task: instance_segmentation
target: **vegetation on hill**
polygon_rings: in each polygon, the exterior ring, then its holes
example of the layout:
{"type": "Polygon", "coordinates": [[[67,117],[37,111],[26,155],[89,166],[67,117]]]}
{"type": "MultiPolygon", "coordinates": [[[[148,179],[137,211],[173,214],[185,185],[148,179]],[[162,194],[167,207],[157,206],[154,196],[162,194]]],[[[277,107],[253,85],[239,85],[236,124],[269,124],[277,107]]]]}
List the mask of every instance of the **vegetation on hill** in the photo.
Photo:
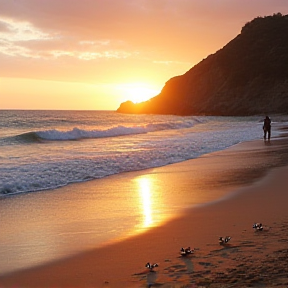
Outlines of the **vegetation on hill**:
{"type": "Polygon", "coordinates": [[[174,77],[167,81],[160,94],[145,102],[135,104],[130,101],[121,104],[117,111],[123,113],[167,114],[186,115],[249,115],[283,113],[288,113],[288,16],[278,13],[271,16],[259,17],[245,24],[240,34],[221,49],[200,62],[183,75],[174,77]]]}

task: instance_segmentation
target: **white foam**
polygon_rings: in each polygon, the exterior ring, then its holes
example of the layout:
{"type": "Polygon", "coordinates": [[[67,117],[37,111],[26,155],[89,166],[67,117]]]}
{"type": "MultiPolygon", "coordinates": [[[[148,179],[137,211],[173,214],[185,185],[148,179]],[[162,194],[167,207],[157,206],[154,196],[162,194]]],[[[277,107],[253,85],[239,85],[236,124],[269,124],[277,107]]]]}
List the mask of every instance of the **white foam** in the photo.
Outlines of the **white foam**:
{"type": "Polygon", "coordinates": [[[76,127],[71,130],[66,131],[62,131],[55,129],[35,132],[39,137],[45,140],[55,141],[60,140],[75,140],[92,138],[96,138],[113,137],[126,135],[141,134],[158,131],[164,130],[190,128],[194,126],[197,121],[192,120],[188,121],[176,121],[165,123],[153,123],[141,126],[123,126],[121,125],[104,130],[89,130],[81,129],[76,127]]]}

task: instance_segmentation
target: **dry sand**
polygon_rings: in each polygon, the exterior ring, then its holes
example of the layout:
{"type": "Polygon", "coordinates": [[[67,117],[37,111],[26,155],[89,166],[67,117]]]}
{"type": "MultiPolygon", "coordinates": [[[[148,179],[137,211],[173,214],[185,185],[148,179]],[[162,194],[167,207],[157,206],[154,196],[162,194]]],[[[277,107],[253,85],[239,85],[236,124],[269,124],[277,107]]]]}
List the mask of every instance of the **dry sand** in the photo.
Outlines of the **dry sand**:
{"type": "Polygon", "coordinates": [[[191,208],[184,214],[160,227],[153,228],[143,234],[60,261],[10,274],[0,277],[0,287],[15,287],[19,288],[42,287],[82,287],[213,287],[288,287],[288,166],[288,140],[284,137],[269,142],[257,141],[241,144],[221,152],[213,153],[213,157],[207,155],[198,159],[154,169],[163,180],[167,186],[173,185],[176,194],[178,189],[186,189],[189,198],[189,190],[192,185],[191,171],[195,171],[196,164],[200,171],[213,171],[209,178],[204,173],[200,184],[203,190],[207,189],[222,190],[231,189],[229,196],[209,204],[191,208]],[[194,254],[187,257],[180,257],[180,247],[196,248],[194,254]],[[219,236],[232,236],[230,242],[225,246],[218,243],[219,236]],[[263,222],[264,231],[254,231],[252,225],[256,222],[263,222]],[[144,267],[147,262],[160,264],[151,272],[144,267]],[[175,185],[175,181],[179,181],[179,185],[175,185]]]}

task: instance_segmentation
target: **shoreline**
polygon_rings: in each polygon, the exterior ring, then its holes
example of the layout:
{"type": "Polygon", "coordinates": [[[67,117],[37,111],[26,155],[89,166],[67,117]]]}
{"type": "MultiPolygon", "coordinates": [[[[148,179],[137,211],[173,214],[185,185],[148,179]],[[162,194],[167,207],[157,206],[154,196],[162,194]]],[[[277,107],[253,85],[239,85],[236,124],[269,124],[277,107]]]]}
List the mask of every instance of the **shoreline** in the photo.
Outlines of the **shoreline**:
{"type": "MultiPolygon", "coordinates": [[[[285,205],[288,199],[284,189],[287,185],[288,160],[287,149],[288,141],[284,136],[265,144],[260,140],[242,143],[224,150],[208,154],[200,158],[149,170],[142,173],[152,173],[162,179],[162,185],[166,181],[176,193],[189,192],[186,187],[197,187],[198,183],[190,179],[192,173],[207,171],[198,181],[206,181],[201,187],[202,190],[213,189],[224,196],[217,201],[187,209],[184,214],[158,227],[154,227],[143,233],[75,256],[32,268],[0,276],[0,287],[111,287],[147,287],[149,280],[153,286],[175,287],[223,287],[234,284],[230,287],[243,287],[257,283],[268,283],[268,277],[260,276],[262,261],[276,255],[285,256],[288,238],[286,231],[288,226],[288,213],[285,205]],[[179,257],[179,250],[183,245],[197,248],[194,255],[188,258],[179,257]],[[218,236],[232,236],[230,245],[225,248],[218,245],[218,236]],[[262,221],[266,229],[264,233],[255,233],[252,228],[252,223],[262,221]],[[155,273],[151,273],[144,268],[147,261],[160,263],[155,273]],[[243,275],[248,268],[254,271],[248,280],[243,275]],[[256,269],[253,261],[258,262],[256,269]],[[269,243],[270,239],[276,242],[269,243]],[[278,235],[281,241],[277,241],[278,235]]],[[[269,278],[269,285],[279,284],[276,273],[269,278]]],[[[287,273],[280,259],[278,270],[287,273]]],[[[287,285],[286,278],[282,276],[280,284],[287,285]]],[[[268,261],[271,275],[273,263],[268,261]]]]}

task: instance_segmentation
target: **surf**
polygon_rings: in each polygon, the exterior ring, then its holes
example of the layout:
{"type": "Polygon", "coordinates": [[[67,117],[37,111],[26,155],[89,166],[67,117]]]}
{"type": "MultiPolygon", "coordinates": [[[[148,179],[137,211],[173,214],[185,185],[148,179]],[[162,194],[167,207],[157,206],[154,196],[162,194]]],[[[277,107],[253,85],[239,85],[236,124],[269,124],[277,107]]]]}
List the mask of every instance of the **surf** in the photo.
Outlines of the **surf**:
{"type": "Polygon", "coordinates": [[[144,125],[130,126],[126,126],[120,125],[105,129],[85,129],[74,127],[73,129],[67,130],[52,129],[33,132],[29,132],[14,136],[6,138],[6,141],[19,142],[24,142],[28,143],[30,142],[53,141],[67,141],[71,140],[92,139],[114,137],[129,135],[143,134],[151,132],[161,131],[166,130],[181,129],[190,128],[199,123],[199,121],[192,120],[190,121],[179,121],[156,123],[152,123],[144,125]]]}

